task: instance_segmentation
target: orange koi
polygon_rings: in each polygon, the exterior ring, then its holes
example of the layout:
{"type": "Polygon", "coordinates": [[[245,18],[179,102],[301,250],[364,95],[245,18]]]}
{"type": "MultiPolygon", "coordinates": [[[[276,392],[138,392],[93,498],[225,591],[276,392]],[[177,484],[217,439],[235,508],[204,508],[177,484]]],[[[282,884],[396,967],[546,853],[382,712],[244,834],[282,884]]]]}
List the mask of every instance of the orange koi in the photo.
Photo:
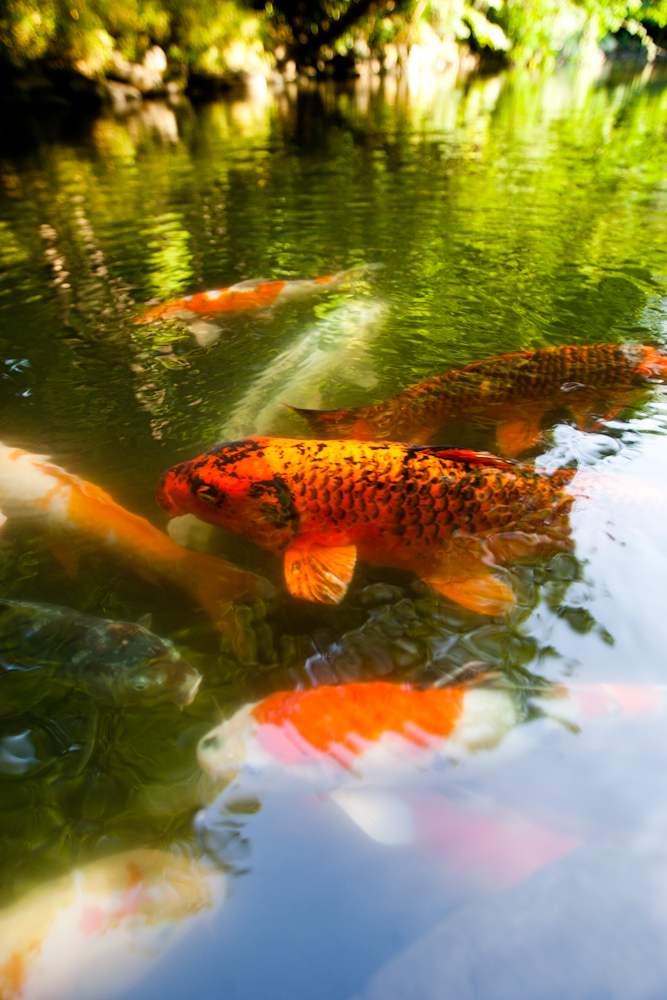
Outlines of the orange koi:
{"type": "Polygon", "coordinates": [[[563,491],[574,473],[565,471],[546,476],[488,454],[464,450],[384,443],[304,441],[259,437],[219,445],[197,458],[169,469],[158,484],[157,501],[172,517],[187,513],[240,534],[264,548],[284,556],[286,585],[293,596],[324,603],[338,603],[346,593],[357,558],[375,564],[412,570],[442,594],[468,608],[493,616],[510,610],[515,599],[511,588],[491,572],[492,567],[509,559],[536,553],[560,551],[571,547],[568,513],[574,498],[563,491]]]}
{"type": "Polygon", "coordinates": [[[251,279],[224,288],[193,294],[153,307],[136,319],[136,323],[147,322],[182,313],[206,317],[266,309],[275,305],[306,298],[314,294],[336,290],[348,280],[365,271],[376,269],[382,265],[370,264],[352,268],[335,274],[310,280],[281,280],[251,279]]]}
{"type": "Polygon", "coordinates": [[[538,443],[542,437],[542,421],[549,411],[568,409],[582,431],[594,429],[600,421],[611,419],[651,384],[664,381],[667,371],[667,357],[652,347],[598,344],[590,346],[567,346],[501,355],[451,371],[408,387],[396,396],[375,405],[326,411],[289,407],[305,418],[319,437],[403,441],[414,443],[428,442],[438,430],[453,420],[496,421],[496,440],[501,454],[511,458],[538,443]]]}
{"type": "Polygon", "coordinates": [[[70,576],[75,576],[78,570],[79,551],[71,540],[74,533],[89,537],[106,548],[131,558],[142,575],[153,582],[156,576],[164,578],[190,592],[222,630],[237,646],[244,647],[246,640],[239,633],[232,614],[231,602],[267,595],[272,589],[268,582],[221,559],[184,549],[146,520],[124,509],[99,487],[65,471],[44,457],[0,444],[0,509],[5,517],[35,520],[56,535],[52,550],[70,576]]]}

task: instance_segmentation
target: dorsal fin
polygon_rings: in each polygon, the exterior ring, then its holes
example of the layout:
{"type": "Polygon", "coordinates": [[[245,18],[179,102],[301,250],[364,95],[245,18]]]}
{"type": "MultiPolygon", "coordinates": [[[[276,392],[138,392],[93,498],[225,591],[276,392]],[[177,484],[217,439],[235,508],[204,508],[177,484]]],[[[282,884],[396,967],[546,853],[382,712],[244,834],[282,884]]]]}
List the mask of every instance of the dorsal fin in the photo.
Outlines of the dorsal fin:
{"type": "Polygon", "coordinates": [[[280,404],[296,413],[313,424],[334,422],[340,416],[349,417],[353,417],[355,413],[366,409],[366,407],[356,407],[324,410],[304,408],[285,403],[280,404]]]}
{"type": "Polygon", "coordinates": [[[248,279],[234,284],[225,289],[222,289],[223,292],[238,291],[254,290],[260,285],[273,283],[274,281],[283,279],[275,279],[257,278],[255,279],[248,279]]]}
{"type": "Polygon", "coordinates": [[[411,451],[425,453],[445,460],[468,465],[489,466],[505,469],[513,469],[520,467],[520,463],[505,459],[488,452],[449,446],[405,445],[411,451]]]}

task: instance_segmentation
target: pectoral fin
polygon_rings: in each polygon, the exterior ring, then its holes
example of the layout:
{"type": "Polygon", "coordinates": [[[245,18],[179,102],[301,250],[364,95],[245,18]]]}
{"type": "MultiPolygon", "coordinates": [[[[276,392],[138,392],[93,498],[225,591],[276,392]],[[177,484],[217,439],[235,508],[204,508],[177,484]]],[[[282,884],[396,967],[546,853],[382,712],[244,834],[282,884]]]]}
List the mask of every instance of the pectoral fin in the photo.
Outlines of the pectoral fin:
{"type": "Polygon", "coordinates": [[[7,517],[0,510],[0,530],[6,522],[7,521],[7,517]]]}
{"type": "Polygon", "coordinates": [[[591,392],[581,393],[581,398],[574,398],[568,401],[578,429],[587,432],[598,430],[603,422],[615,419],[620,412],[631,404],[633,400],[633,394],[629,392],[615,394],[613,399],[603,398],[591,392]]]}
{"type": "Polygon", "coordinates": [[[539,442],[542,436],[541,425],[541,413],[536,412],[523,419],[502,422],[497,426],[496,435],[499,450],[504,455],[511,458],[532,447],[539,442]]]}
{"type": "Polygon", "coordinates": [[[61,564],[67,576],[71,579],[76,579],[78,575],[80,558],[80,553],[77,549],[66,544],[52,543],[50,546],[50,550],[55,559],[61,564]]]}
{"type": "Polygon", "coordinates": [[[356,546],[351,545],[330,547],[321,546],[305,547],[290,546],[285,553],[285,577],[288,588],[292,596],[321,603],[336,604],[342,600],[352,577],[357,555],[356,546]]]}
{"type": "Polygon", "coordinates": [[[380,789],[362,789],[358,790],[338,789],[331,793],[330,797],[363,832],[372,839],[380,843],[396,846],[409,843],[414,839],[415,833],[414,819],[410,807],[402,800],[395,795],[380,789]]]}
{"type": "Polygon", "coordinates": [[[452,577],[448,574],[436,574],[423,579],[440,593],[464,607],[482,614],[493,616],[504,614],[511,610],[515,602],[515,597],[511,588],[483,567],[479,567],[473,575],[452,577]]]}

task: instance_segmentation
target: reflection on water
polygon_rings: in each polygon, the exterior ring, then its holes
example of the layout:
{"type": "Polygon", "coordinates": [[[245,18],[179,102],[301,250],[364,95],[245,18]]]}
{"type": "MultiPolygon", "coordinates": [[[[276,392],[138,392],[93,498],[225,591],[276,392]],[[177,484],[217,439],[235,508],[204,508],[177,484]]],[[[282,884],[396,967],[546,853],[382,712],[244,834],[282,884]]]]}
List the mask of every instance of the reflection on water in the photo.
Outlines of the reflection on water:
{"type": "MultiPolygon", "coordinates": [[[[53,605],[164,636],[203,679],[191,704],[111,704],[43,664],[19,678],[1,650],[0,769],[2,996],[180,996],[345,1000],[441,997],[657,1000],[667,979],[664,892],[664,620],[666,447],[663,389],[654,384],[581,422],[570,405],[543,412],[527,459],[548,472],[564,466],[626,487],[573,505],[573,551],[510,562],[508,572],[518,603],[505,617],[483,617],[440,596],[407,571],[359,563],[346,600],[332,607],[289,598],[278,559],[221,530],[172,529],[195,553],[173,546],[153,494],[162,471],[229,437],[268,430],[305,435],[305,424],[283,405],[332,408],[378,405],[413,384],[494,355],[568,345],[665,345],[667,86],[657,70],[614,78],[511,73],[466,81],[415,74],[336,88],[285,89],[199,107],[147,105],[137,117],[100,119],[78,138],[0,160],[0,402],[4,464],[0,472],[0,596],[27,605],[53,605]],[[384,724],[379,764],[354,723],[353,754],[363,746],[380,770],[315,761],[315,784],[291,783],[303,746],[284,720],[263,744],[239,724],[273,696],[362,684],[412,692],[500,698],[505,707],[493,747],[452,760],[402,720],[384,724]],[[255,279],[308,280],[372,262],[386,265],[370,279],[268,313],[232,315],[214,329],[193,329],[181,318],[135,323],[154,304],[255,279]],[[235,754],[255,749],[233,780],[198,763],[197,746],[236,725],[235,754]],[[547,682],[565,682],[570,698],[546,698],[547,682]],[[17,488],[17,447],[33,493],[17,488]],[[225,871],[230,897],[218,908],[225,871]]],[[[458,412],[441,443],[494,450],[496,424],[458,412]]]]}

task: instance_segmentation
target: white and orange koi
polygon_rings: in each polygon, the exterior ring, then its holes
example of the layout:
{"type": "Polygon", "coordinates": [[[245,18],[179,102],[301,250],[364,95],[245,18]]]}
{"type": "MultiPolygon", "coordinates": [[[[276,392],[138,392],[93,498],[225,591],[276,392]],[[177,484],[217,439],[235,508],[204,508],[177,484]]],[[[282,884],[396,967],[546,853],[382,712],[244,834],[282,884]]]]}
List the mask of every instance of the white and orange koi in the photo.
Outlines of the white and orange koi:
{"type": "Polygon", "coordinates": [[[4,1000],[78,1000],[124,991],[150,971],[151,963],[193,925],[194,918],[219,906],[224,896],[225,878],[219,871],[166,851],[144,849],[125,852],[90,864],[33,891],[0,913],[0,997],[4,1000]]]}
{"type": "Polygon", "coordinates": [[[152,582],[161,577],[191,593],[211,618],[241,649],[245,641],[238,631],[232,611],[232,602],[268,595],[272,589],[268,582],[221,559],[184,549],[145,519],[126,510],[96,485],[85,481],[49,462],[47,458],[0,444],[0,513],[7,519],[32,519],[54,535],[52,550],[70,576],[76,576],[80,551],[75,542],[77,536],[90,539],[107,549],[131,558],[138,571],[152,582]]]}
{"type": "MultiPolygon", "coordinates": [[[[244,707],[201,739],[198,749],[199,764],[205,772],[228,783],[217,804],[218,811],[238,799],[271,791],[326,794],[370,837],[385,844],[411,843],[415,836],[415,812],[405,797],[393,794],[389,788],[414,785],[414,778],[439,760],[456,760],[497,746],[525,718],[510,688],[490,685],[458,686],[420,690],[401,684],[374,682],[326,686],[293,692],[279,692],[244,707]]],[[[595,717],[643,716],[667,711],[667,685],[573,684],[554,686],[532,701],[550,718],[573,725],[595,717]]]]}
{"type": "Polygon", "coordinates": [[[277,692],[258,703],[247,705],[201,739],[197,750],[200,767],[214,777],[230,782],[219,801],[231,801],[255,791],[313,792],[331,797],[371,838],[390,844],[410,841],[412,824],[403,802],[385,792],[386,785],[396,785],[441,756],[453,758],[496,746],[520,719],[510,691],[488,687],[455,687],[421,690],[383,681],[365,684],[332,685],[294,692],[277,692]]]}
{"type": "Polygon", "coordinates": [[[274,306],[302,299],[325,292],[337,290],[347,281],[382,266],[377,263],[359,266],[330,275],[310,280],[277,280],[255,279],[240,282],[228,287],[188,295],[153,307],[135,320],[138,324],[181,314],[185,316],[217,317],[222,315],[265,310],[274,306]]]}
{"type": "Polygon", "coordinates": [[[425,690],[383,682],[322,687],[306,691],[277,693],[256,704],[246,706],[199,742],[199,764],[212,775],[229,783],[213,805],[198,814],[197,827],[203,847],[216,855],[216,828],[229,822],[230,811],[235,819],[243,800],[271,792],[310,794],[312,807],[327,797],[369,838],[386,846],[419,848],[481,889],[496,890],[515,883],[580,846],[581,841],[570,833],[550,828],[512,809],[470,794],[453,800],[419,780],[440,759],[456,759],[496,747],[521,719],[516,700],[508,689],[462,686],[425,690]]]}

